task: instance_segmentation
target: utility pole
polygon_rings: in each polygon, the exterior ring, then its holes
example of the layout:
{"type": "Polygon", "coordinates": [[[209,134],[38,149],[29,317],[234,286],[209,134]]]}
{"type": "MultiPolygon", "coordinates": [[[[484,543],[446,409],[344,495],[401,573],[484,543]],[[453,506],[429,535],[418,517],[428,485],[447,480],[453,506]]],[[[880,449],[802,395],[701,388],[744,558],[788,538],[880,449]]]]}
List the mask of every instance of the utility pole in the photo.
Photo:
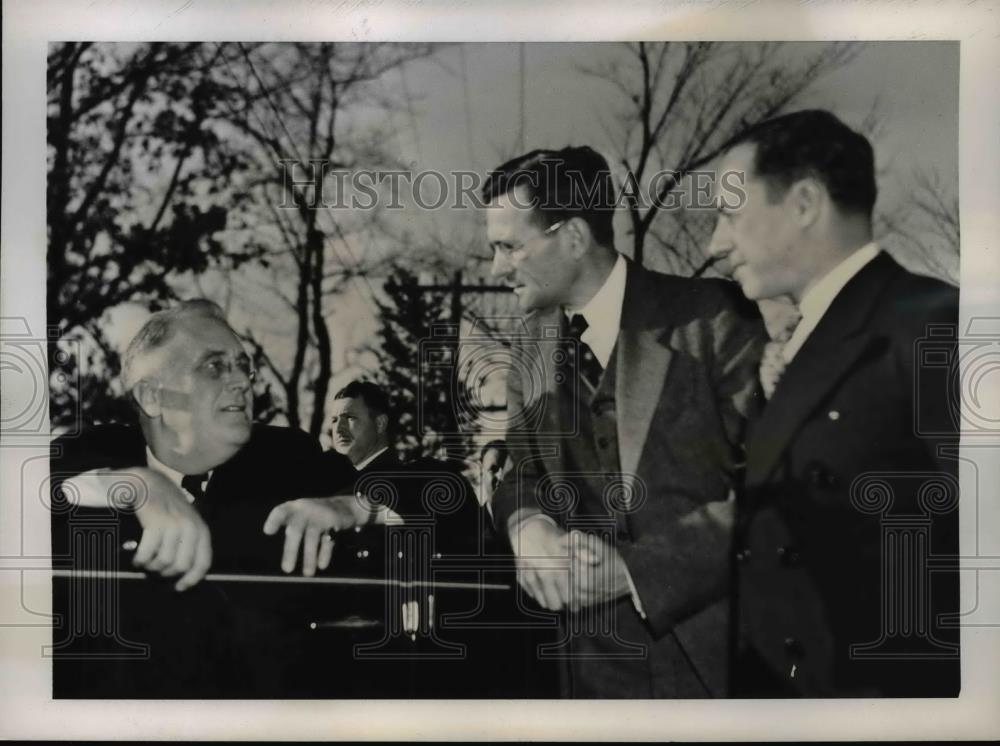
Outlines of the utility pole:
{"type": "MultiPolygon", "coordinates": [[[[458,357],[461,323],[465,306],[464,299],[466,295],[483,295],[489,293],[508,293],[513,292],[508,285],[496,284],[487,284],[481,281],[477,284],[464,284],[463,279],[463,271],[459,269],[454,272],[450,283],[442,284],[419,285],[418,289],[424,293],[448,293],[450,297],[450,316],[448,334],[444,337],[451,348],[452,358],[456,363],[451,372],[452,378],[450,382],[451,391],[458,392],[458,357]]],[[[463,458],[462,443],[450,438],[444,445],[449,460],[459,460],[463,458]]],[[[505,407],[493,406],[483,409],[488,412],[497,412],[505,407]]]]}

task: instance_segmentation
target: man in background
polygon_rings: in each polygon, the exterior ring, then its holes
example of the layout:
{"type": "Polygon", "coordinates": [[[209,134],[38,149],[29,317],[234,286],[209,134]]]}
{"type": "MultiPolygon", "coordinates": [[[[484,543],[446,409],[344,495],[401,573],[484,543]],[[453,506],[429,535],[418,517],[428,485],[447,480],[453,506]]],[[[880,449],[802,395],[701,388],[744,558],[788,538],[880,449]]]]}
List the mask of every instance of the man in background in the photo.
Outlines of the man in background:
{"type": "Polygon", "coordinates": [[[275,508],[264,525],[266,533],[272,534],[285,527],[285,540],[282,568],[287,572],[293,572],[301,551],[303,572],[310,575],[331,565],[336,555],[342,557],[341,566],[359,559],[374,566],[383,553],[382,532],[368,532],[359,537],[333,536],[329,533],[370,525],[398,524],[417,521],[432,526],[434,553],[454,555],[475,553],[478,537],[478,512],[472,489],[467,480],[446,462],[425,458],[404,464],[398,457],[392,439],[389,399],[384,390],[373,382],[357,380],[347,384],[335,394],[331,420],[334,451],[349,460],[354,469],[353,481],[338,490],[347,496],[291,501],[275,508]],[[335,551],[338,540],[344,548],[335,551]]]}
{"type": "Polygon", "coordinates": [[[956,288],[906,271],[872,241],[872,214],[877,192],[872,144],[826,111],[799,111],[757,125],[722,157],[719,172],[744,175],[742,204],[721,204],[709,252],[723,260],[750,300],[789,297],[798,306],[797,322],[770,344],[761,365],[761,384],[769,401],[748,436],[745,493],[740,500],[736,558],[739,625],[735,692],[741,696],[956,696],[959,688],[957,571],[929,572],[929,557],[956,558],[958,551],[957,436],[949,402],[955,377],[947,382],[916,362],[922,341],[932,342],[945,364],[954,364],[958,300],[956,288]]]}
{"type": "Polygon", "coordinates": [[[508,461],[509,453],[506,444],[503,440],[495,439],[485,444],[480,451],[480,475],[479,503],[490,515],[492,520],[493,509],[492,504],[492,498],[504,475],[508,461]]]}

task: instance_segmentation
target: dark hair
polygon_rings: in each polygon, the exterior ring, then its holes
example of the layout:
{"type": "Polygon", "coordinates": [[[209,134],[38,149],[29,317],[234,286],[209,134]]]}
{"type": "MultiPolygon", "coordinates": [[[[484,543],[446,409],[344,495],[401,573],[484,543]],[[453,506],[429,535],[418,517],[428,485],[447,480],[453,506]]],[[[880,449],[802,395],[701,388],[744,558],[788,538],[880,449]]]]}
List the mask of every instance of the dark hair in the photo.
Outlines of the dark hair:
{"type": "Polygon", "coordinates": [[[508,448],[506,442],[500,439],[494,439],[485,444],[480,451],[480,459],[482,459],[489,450],[497,450],[500,456],[501,461],[505,461],[508,456],[508,448]]]}
{"type": "Polygon", "coordinates": [[[482,189],[483,202],[489,203],[521,186],[528,193],[529,205],[542,228],[546,228],[562,220],[578,216],[587,223],[597,243],[608,248],[614,247],[613,219],[616,202],[614,184],[608,164],[604,157],[590,147],[566,147],[560,150],[535,150],[506,162],[489,173],[482,189]]]}
{"type": "Polygon", "coordinates": [[[354,380],[336,392],[334,399],[360,398],[373,415],[390,415],[388,396],[382,388],[373,382],[362,380],[354,380]]]}
{"type": "Polygon", "coordinates": [[[769,198],[773,200],[783,195],[795,181],[808,177],[816,178],[824,184],[832,200],[841,210],[871,216],[877,193],[875,178],[873,149],[867,138],[849,128],[830,112],[822,110],[804,110],[769,119],[750,128],[735,144],[751,144],[755,146],[754,164],[755,174],[767,182],[769,198]]]}

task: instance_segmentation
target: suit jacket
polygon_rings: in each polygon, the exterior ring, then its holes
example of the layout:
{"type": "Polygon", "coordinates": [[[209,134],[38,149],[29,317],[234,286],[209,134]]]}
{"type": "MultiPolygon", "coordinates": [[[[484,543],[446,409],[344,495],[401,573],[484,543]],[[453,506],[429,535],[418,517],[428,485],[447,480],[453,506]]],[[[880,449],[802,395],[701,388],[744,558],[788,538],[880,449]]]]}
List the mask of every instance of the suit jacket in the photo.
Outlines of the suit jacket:
{"type": "MultiPolygon", "coordinates": [[[[756,368],[764,341],[764,330],[755,306],[746,302],[733,284],[716,280],[694,280],[652,273],[629,263],[620,329],[616,344],[614,397],[620,473],[640,498],[629,510],[616,512],[617,545],[634,582],[646,616],[643,621],[627,596],[615,603],[615,632],[579,642],[566,675],[566,693],[576,696],[699,697],[725,694],[729,612],[724,600],[731,547],[731,502],[726,503],[741,464],[745,417],[756,396],[756,368]]],[[[514,463],[493,499],[499,528],[506,532],[509,518],[518,509],[540,510],[563,520],[541,497],[546,480],[568,472],[565,444],[580,436],[558,405],[560,383],[552,341],[564,323],[561,308],[539,311],[526,318],[527,335],[516,342],[508,383],[508,416],[513,424],[507,438],[514,463]]]]}
{"type": "Polygon", "coordinates": [[[322,465],[323,477],[327,487],[326,494],[334,494],[343,492],[345,488],[350,489],[357,475],[357,471],[347,457],[332,449],[325,451],[322,455],[322,465]]]}
{"type": "MultiPolygon", "coordinates": [[[[95,634],[81,635],[74,630],[86,628],[92,612],[78,600],[87,597],[87,589],[54,585],[54,605],[59,621],[55,626],[54,694],[59,697],[205,697],[317,695],[326,691],[328,677],[319,676],[314,661],[320,654],[315,633],[311,638],[303,618],[312,602],[304,593],[288,597],[280,587],[202,582],[181,594],[172,590],[174,580],[152,576],[145,582],[110,583],[105,596],[114,601],[113,614],[95,634]],[[147,648],[138,661],[127,658],[142,648],[147,648]]],[[[249,442],[229,461],[214,469],[203,496],[194,503],[211,530],[213,553],[212,572],[279,574],[283,536],[265,536],[261,528],[270,509],[285,500],[318,494],[321,483],[317,465],[321,451],[318,442],[299,430],[255,425],[249,442]]],[[[64,503],[57,488],[65,478],[98,468],[125,469],[146,465],[145,441],[139,428],[105,424],[85,431],[78,437],[62,437],[53,442],[51,468],[53,479],[53,555],[57,564],[96,570],[132,570],[130,556],[116,551],[126,540],[141,538],[141,528],[133,515],[106,509],[74,508],[64,503]],[[94,542],[104,542],[100,553],[93,551],[94,542]]]]}
{"type": "MultiPolygon", "coordinates": [[[[244,571],[276,570],[281,562],[280,537],[265,537],[260,529],[273,506],[289,499],[322,494],[324,486],[318,460],[322,451],[317,441],[300,430],[255,424],[250,440],[232,459],[213,470],[202,497],[195,505],[212,531],[213,551],[213,569],[244,571]]],[[[52,473],[58,475],[55,487],[63,478],[99,468],[122,469],[146,465],[146,443],[140,428],[121,425],[103,425],[86,430],[78,437],[62,437],[53,442],[52,473]]],[[[122,539],[139,539],[142,529],[130,515],[120,514],[122,539]]]]}
{"type": "MultiPolygon", "coordinates": [[[[353,476],[353,489],[363,492],[373,500],[390,508],[408,524],[429,526],[433,532],[432,550],[437,553],[468,556],[479,554],[480,525],[478,504],[471,486],[458,468],[447,462],[430,458],[422,458],[403,463],[390,447],[353,476]]],[[[370,545],[369,555],[382,545],[381,538],[385,532],[382,527],[371,527],[362,531],[356,541],[344,543],[354,549],[370,545]]]]}
{"type": "Polygon", "coordinates": [[[958,694],[957,629],[946,629],[939,616],[958,611],[957,572],[929,572],[927,561],[934,556],[957,556],[957,439],[949,402],[957,402],[949,367],[954,363],[958,290],[943,283],[908,273],[883,252],[863,268],[841,291],[784,372],[773,396],[749,431],[746,491],[739,509],[737,560],[740,665],[737,674],[740,695],[865,696],[941,696],[958,694]]]}

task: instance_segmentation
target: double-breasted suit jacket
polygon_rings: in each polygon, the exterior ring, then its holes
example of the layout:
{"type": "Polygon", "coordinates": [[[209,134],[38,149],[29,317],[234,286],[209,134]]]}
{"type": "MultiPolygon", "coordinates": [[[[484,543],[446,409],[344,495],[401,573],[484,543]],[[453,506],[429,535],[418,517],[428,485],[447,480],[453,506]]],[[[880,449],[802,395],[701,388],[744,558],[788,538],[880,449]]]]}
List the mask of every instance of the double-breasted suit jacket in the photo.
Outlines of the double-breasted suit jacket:
{"type": "Polygon", "coordinates": [[[740,501],[736,555],[739,631],[738,693],[743,695],[862,696],[946,696],[958,691],[957,629],[948,629],[943,616],[958,611],[957,572],[930,571],[931,560],[957,555],[957,440],[955,433],[953,375],[958,291],[942,282],[910,274],[883,252],[858,272],[840,292],[784,372],[772,397],[748,432],[746,490],[740,501]]]}

